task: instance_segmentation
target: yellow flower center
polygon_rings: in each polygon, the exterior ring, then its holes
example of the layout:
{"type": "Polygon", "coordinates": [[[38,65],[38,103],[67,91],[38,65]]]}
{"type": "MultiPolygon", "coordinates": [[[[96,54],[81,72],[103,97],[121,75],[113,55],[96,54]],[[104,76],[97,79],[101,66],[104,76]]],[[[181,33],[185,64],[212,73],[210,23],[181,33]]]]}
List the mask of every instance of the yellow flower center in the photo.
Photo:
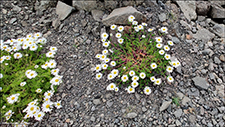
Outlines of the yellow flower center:
{"type": "Polygon", "coordinates": [[[111,88],[114,88],[113,84],[112,86],[111,84],[111,88]]]}
{"type": "Polygon", "coordinates": [[[35,48],[35,46],[32,46],[32,48],[35,48]]]}
{"type": "Polygon", "coordinates": [[[163,31],[167,30],[165,29],[164,27],[163,31]]]}
{"type": "Polygon", "coordinates": [[[46,104],[46,108],[49,108],[50,107],[49,103],[47,106],[46,104]]]}
{"type": "Polygon", "coordinates": [[[169,80],[172,80],[172,78],[169,78],[169,80]]]}
{"type": "Polygon", "coordinates": [[[158,39],[159,42],[161,39],[158,39]]]}
{"type": "Polygon", "coordinates": [[[49,55],[52,55],[52,53],[49,53],[49,55]]]}
{"type": "Polygon", "coordinates": [[[60,106],[60,103],[57,103],[57,106],[60,106]]]}
{"type": "Polygon", "coordinates": [[[33,111],[34,109],[34,107],[32,107],[31,106],[30,111],[33,111]]]}
{"type": "Polygon", "coordinates": [[[126,77],[123,78],[126,79],[126,77]]]}
{"type": "Polygon", "coordinates": [[[30,37],[31,37],[31,35],[27,36],[30,37]]]}
{"type": "Polygon", "coordinates": [[[51,66],[55,65],[53,64],[55,63],[51,63],[51,66]]]}
{"type": "Polygon", "coordinates": [[[52,93],[48,93],[48,96],[52,95],[50,94],[52,93]]]}
{"type": "Polygon", "coordinates": [[[149,92],[149,89],[147,89],[146,92],[149,92]]]}
{"type": "Polygon", "coordinates": [[[171,70],[171,68],[168,68],[168,70],[171,70]]]}
{"type": "Polygon", "coordinates": [[[156,83],[159,83],[159,81],[156,81],[156,83]]]}
{"type": "Polygon", "coordinates": [[[155,65],[152,66],[155,67],[155,65]]]}
{"type": "Polygon", "coordinates": [[[98,79],[99,78],[102,76],[98,75],[98,79]]]}
{"type": "Polygon", "coordinates": [[[12,97],[11,100],[14,100],[15,98],[16,97],[12,97]]]}
{"type": "Polygon", "coordinates": [[[36,35],[39,36],[39,34],[36,35]]]}
{"type": "Polygon", "coordinates": [[[31,76],[35,75],[33,74],[32,72],[31,76]]]}
{"type": "Polygon", "coordinates": [[[41,117],[41,114],[38,114],[38,117],[41,117]]]}
{"type": "Polygon", "coordinates": [[[55,82],[58,82],[59,80],[60,79],[56,79],[55,82]]]}
{"type": "Polygon", "coordinates": [[[141,77],[144,77],[144,74],[142,74],[141,77]]]}
{"type": "Polygon", "coordinates": [[[108,76],[111,78],[112,78],[112,75],[108,76]]]}
{"type": "Polygon", "coordinates": [[[130,88],[129,91],[132,91],[133,89],[134,88],[130,88]]]}
{"type": "Polygon", "coordinates": [[[169,58],[169,56],[166,56],[166,58],[169,58]]]}
{"type": "Polygon", "coordinates": [[[98,68],[100,67],[96,67],[96,70],[100,69],[98,68]]]}

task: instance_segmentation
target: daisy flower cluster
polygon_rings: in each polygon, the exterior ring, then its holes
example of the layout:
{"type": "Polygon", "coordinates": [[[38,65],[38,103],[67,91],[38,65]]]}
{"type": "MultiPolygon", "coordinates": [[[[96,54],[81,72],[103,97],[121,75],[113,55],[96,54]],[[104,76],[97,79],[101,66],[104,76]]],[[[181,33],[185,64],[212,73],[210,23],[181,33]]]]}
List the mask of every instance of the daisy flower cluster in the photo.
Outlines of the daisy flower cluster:
{"type": "Polygon", "coordinates": [[[153,27],[148,27],[148,23],[138,23],[133,15],[128,16],[128,21],[130,24],[130,26],[119,26],[114,24],[110,26],[111,32],[110,34],[104,33],[101,34],[101,38],[102,44],[105,49],[101,53],[96,55],[95,57],[100,60],[100,64],[95,65],[96,79],[100,80],[105,72],[107,72],[107,78],[111,83],[105,88],[108,90],[118,91],[121,85],[129,85],[124,89],[129,93],[134,93],[136,88],[142,88],[144,93],[148,96],[152,91],[152,87],[163,84],[162,78],[167,79],[165,82],[170,83],[174,81],[174,79],[171,75],[174,69],[180,66],[180,62],[176,59],[177,60],[171,60],[171,56],[170,52],[171,48],[175,45],[172,41],[166,40],[166,36],[168,33],[168,28],[163,26],[163,27],[157,29],[153,27]]]}
{"type": "Polygon", "coordinates": [[[62,81],[63,76],[59,75],[59,69],[55,66],[57,66],[56,60],[55,62],[54,57],[57,52],[57,47],[50,47],[48,52],[45,54],[41,54],[40,52],[43,47],[43,45],[47,43],[47,40],[43,37],[41,33],[35,33],[33,34],[29,34],[25,37],[20,38],[16,39],[11,39],[6,41],[0,40],[0,52],[1,50],[0,59],[0,89],[0,95],[2,99],[0,104],[2,116],[7,121],[16,122],[16,123],[20,122],[21,125],[25,125],[29,118],[33,118],[36,120],[41,121],[47,112],[51,112],[54,108],[61,109],[61,101],[54,102],[50,101],[57,87],[62,81]]]}

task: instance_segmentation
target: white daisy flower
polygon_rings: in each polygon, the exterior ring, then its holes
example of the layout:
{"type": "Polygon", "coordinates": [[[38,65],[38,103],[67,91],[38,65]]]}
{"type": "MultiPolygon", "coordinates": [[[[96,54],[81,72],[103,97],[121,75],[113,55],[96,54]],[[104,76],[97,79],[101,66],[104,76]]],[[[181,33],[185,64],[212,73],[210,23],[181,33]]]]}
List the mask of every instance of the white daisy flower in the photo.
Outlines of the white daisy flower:
{"type": "Polygon", "coordinates": [[[107,57],[107,56],[103,54],[101,55],[100,56],[100,60],[104,61],[107,57]]]}
{"type": "Polygon", "coordinates": [[[54,85],[60,85],[58,84],[62,83],[62,77],[58,75],[56,76],[50,80],[50,83],[54,85]]]}
{"type": "Polygon", "coordinates": [[[99,64],[98,65],[97,64],[95,68],[96,72],[102,71],[101,70],[101,65],[99,64]]]}
{"type": "Polygon", "coordinates": [[[13,49],[9,47],[6,49],[4,50],[8,52],[10,53],[13,49]]]}
{"type": "Polygon", "coordinates": [[[133,15],[130,15],[128,18],[129,23],[130,22],[133,22],[135,18],[133,15]]]}
{"type": "Polygon", "coordinates": [[[142,38],[145,38],[147,36],[143,35],[142,34],[142,38]]]}
{"type": "Polygon", "coordinates": [[[173,46],[175,44],[171,41],[167,41],[168,45],[173,46]]]}
{"type": "Polygon", "coordinates": [[[0,59],[0,63],[3,63],[6,58],[6,56],[2,56],[0,59]]]}
{"type": "Polygon", "coordinates": [[[16,59],[20,59],[23,55],[19,52],[18,52],[14,54],[14,58],[16,59]]]}
{"type": "Polygon", "coordinates": [[[1,72],[0,75],[0,79],[3,78],[3,74],[1,72]]]}
{"type": "Polygon", "coordinates": [[[101,54],[96,54],[95,58],[100,58],[101,54]]]}
{"type": "Polygon", "coordinates": [[[163,27],[159,30],[163,33],[167,33],[167,29],[168,31],[167,27],[163,27]]]}
{"type": "Polygon", "coordinates": [[[110,46],[109,45],[109,43],[107,42],[103,42],[103,46],[106,47],[110,46]]]}
{"type": "Polygon", "coordinates": [[[147,95],[148,95],[152,92],[151,91],[150,87],[146,86],[144,89],[144,93],[147,95]]]}
{"type": "Polygon", "coordinates": [[[26,84],[26,82],[22,82],[21,81],[20,86],[25,86],[26,84]]]}
{"type": "Polygon", "coordinates": [[[137,21],[133,21],[132,24],[133,25],[138,25],[138,22],[137,21]]]}
{"type": "Polygon", "coordinates": [[[39,66],[40,65],[35,65],[34,67],[36,70],[39,66]]]}
{"type": "Polygon", "coordinates": [[[30,114],[26,114],[24,117],[24,119],[26,119],[31,117],[30,114]]]}
{"type": "Polygon", "coordinates": [[[115,61],[111,61],[110,64],[112,66],[116,66],[116,62],[115,61]]]}
{"type": "Polygon", "coordinates": [[[119,90],[119,88],[117,87],[115,87],[115,92],[118,92],[119,90]]]}
{"type": "Polygon", "coordinates": [[[34,34],[34,37],[41,37],[43,35],[39,32],[38,32],[34,34]]]}
{"type": "Polygon", "coordinates": [[[139,77],[137,76],[133,76],[132,79],[132,81],[138,81],[139,79],[139,77]]]}
{"type": "Polygon", "coordinates": [[[134,29],[136,32],[140,32],[139,31],[138,27],[134,27],[134,29]]]}
{"type": "Polygon", "coordinates": [[[44,99],[44,103],[46,101],[50,101],[50,98],[46,97],[44,97],[43,101],[44,99]]]}
{"type": "Polygon", "coordinates": [[[164,49],[165,51],[169,51],[170,49],[171,48],[167,45],[164,45],[164,49]]]}
{"type": "Polygon", "coordinates": [[[128,76],[127,75],[123,75],[121,78],[122,81],[125,82],[128,80],[128,76]]]}
{"type": "Polygon", "coordinates": [[[157,64],[155,63],[153,63],[150,65],[152,69],[153,69],[157,68],[157,64]]]}
{"type": "Polygon", "coordinates": [[[30,70],[30,69],[26,71],[25,74],[26,76],[29,75],[32,70],[30,70]]]}
{"type": "Polygon", "coordinates": [[[36,120],[41,121],[43,118],[45,114],[46,113],[39,111],[41,112],[36,113],[34,117],[35,119],[36,120]]]}
{"type": "Polygon", "coordinates": [[[106,63],[107,63],[111,60],[108,58],[107,58],[103,61],[106,63]]]}
{"type": "Polygon", "coordinates": [[[175,79],[171,76],[168,76],[167,78],[168,82],[173,82],[174,80],[175,79]]]}
{"type": "Polygon", "coordinates": [[[154,29],[153,28],[149,28],[148,31],[148,32],[152,32],[154,29]]]}
{"type": "Polygon", "coordinates": [[[111,74],[108,74],[107,78],[109,79],[107,80],[112,80],[115,76],[114,75],[110,73],[111,74]]]}
{"type": "Polygon", "coordinates": [[[37,93],[41,93],[42,91],[39,87],[36,91],[37,93]]]}
{"type": "Polygon", "coordinates": [[[160,37],[156,37],[155,40],[156,38],[156,42],[161,43],[162,42],[162,38],[160,37]]]}
{"type": "Polygon", "coordinates": [[[108,38],[108,34],[104,32],[104,33],[101,34],[101,38],[106,39],[108,38]]]}
{"type": "Polygon", "coordinates": [[[102,73],[97,73],[96,75],[96,79],[98,79],[98,80],[102,78],[102,73]]]}
{"type": "Polygon", "coordinates": [[[47,69],[48,67],[49,62],[46,61],[44,65],[42,65],[40,66],[44,69],[47,69]]]}
{"type": "Polygon", "coordinates": [[[132,87],[135,88],[140,84],[136,81],[133,81],[131,84],[132,87]]]}
{"type": "Polygon", "coordinates": [[[1,49],[2,50],[6,50],[8,47],[8,45],[3,45],[1,49]]]}
{"type": "Polygon", "coordinates": [[[29,47],[29,43],[28,42],[24,42],[26,43],[23,43],[22,47],[23,49],[27,49],[29,47]]]}
{"type": "Polygon", "coordinates": [[[27,78],[31,79],[36,77],[38,75],[36,71],[30,71],[30,72],[27,76],[27,78]]]}
{"type": "Polygon", "coordinates": [[[118,38],[121,38],[122,34],[120,33],[116,33],[115,37],[116,35],[116,38],[120,39],[118,38]]]}
{"type": "Polygon", "coordinates": [[[161,44],[156,44],[156,46],[159,50],[163,45],[161,44]]]}
{"type": "Polygon", "coordinates": [[[53,69],[51,70],[51,74],[57,76],[59,71],[58,67],[57,69],[53,69]]]}
{"type": "Polygon", "coordinates": [[[171,64],[172,66],[176,68],[177,66],[177,62],[176,61],[172,61],[171,64]]]}
{"type": "Polygon", "coordinates": [[[114,68],[111,72],[111,75],[112,73],[115,78],[119,73],[119,70],[115,69],[114,68]]]}
{"type": "Polygon", "coordinates": [[[115,30],[117,26],[114,24],[113,25],[112,24],[110,28],[112,29],[110,30],[115,30]]]}
{"type": "Polygon", "coordinates": [[[171,59],[170,58],[170,55],[169,54],[165,54],[164,58],[167,60],[171,59]]]}
{"type": "Polygon", "coordinates": [[[50,97],[54,94],[52,90],[50,90],[44,93],[44,95],[45,97],[50,98],[52,98],[50,97]]]}
{"type": "Polygon", "coordinates": [[[158,80],[157,78],[155,82],[153,82],[157,85],[160,85],[162,81],[161,80],[159,77],[158,80]]]}
{"type": "Polygon", "coordinates": [[[55,68],[57,64],[55,60],[53,59],[51,59],[48,63],[48,67],[51,68],[55,68]]]}
{"type": "Polygon", "coordinates": [[[159,50],[159,54],[162,55],[166,52],[163,50],[159,50]]]}
{"type": "Polygon", "coordinates": [[[177,59],[176,64],[176,68],[181,65],[179,61],[177,59]]]}
{"type": "Polygon", "coordinates": [[[108,64],[104,64],[106,63],[102,64],[102,69],[104,69],[104,70],[108,68],[108,64]]]}
{"type": "Polygon", "coordinates": [[[120,43],[121,45],[124,41],[124,39],[120,38],[118,40],[119,45],[120,43]]]}
{"type": "Polygon", "coordinates": [[[14,45],[12,48],[14,52],[19,51],[21,48],[21,46],[19,45],[14,45]]]}
{"type": "Polygon", "coordinates": [[[155,76],[151,76],[153,77],[150,77],[151,82],[155,82],[156,80],[155,76]]]}
{"type": "Polygon", "coordinates": [[[136,27],[140,30],[144,29],[143,25],[139,25],[136,27]]]}
{"type": "Polygon", "coordinates": [[[57,47],[50,47],[50,51],[55,52],[58,50],[57,47]]]}
{"type": "Polygon", "coordinates": [[[32,35],[34,34],[30,33],[25,37],[28,38],[32,38],[34,36],[32,35]]]}
{"type": "Polygon", "coordinates": [[[132,93],[136,92],[134,91],[136,90],[132,87],[130,86],[127,88],[126,89],[130,95],[131,92],[132,93]]]}
{"type": "Polygon", "coordinates": [[[108,50],[106,49],[105,48],[102,52],[102,54],[107,55],[108,54],[108,50]]]}
{"type": "MultiPolygon", "coordinates": [[[[47,39],[45,38],[41,38],[42,41],[40,41],[40,44],[46,44],[47,43],[47,39]]],[[[41,46],[40,45],[40,47],[41,47],[41,46]]]]}
{"type": "Polygon", "coordinates": [[[134,76],[135,75],[135,71],[131,70],[129,73],[130,76],[134,76]]]}
{"type": "Polygon", "coordinates": [[[118,29],[119,32],[121,32],[125,29],[124,28],[123,26],[119,26],[118,29]]]}
{"type": "Polygon", "coordinates": [[[58,109],[62,107],[61,102],[62,101],[58,101],[54,103],[54,106],[58,109]]]}
{"type": "Polygon", "coordinates": [[[11,115],[15,113],[11,111],[13,110],[9,110],[9,111],[5,113],[5,116],[13,116],[11,115]]]}
{"type": "Polygon", "coordinates": [[[12,104],[17,101],[20,94],[18,93],[16,94],[14,94],[8,97],[7,98],[7,102],[11,104],[12,104]]]}
{"type": "Polygon", "coordinates": [[[101,39],[102,42],[106,42],[106,39],[102,38],[104,39],[101,39]]]}
{"type": "Polygon", "coordinates": [[[116,85],[114,83],[110,83],[107,87],[107,90],[115,90],[116,85]]]}
{"type": "Polygon", "coordinates": [[[146,23],[142,23],[143,26],[147,26],[147,24],[146,23]]]}
{"type": "Polygon", "coordinates": [[[147,75],[143,72],[142,71],[139,75],[141,79],[144,79],[146,76],[147,75]]]}
{"type": "Polygon", "coordinates": [[[42,111],[46,112],[50,112],[52,109],[51,110],[53,103],[51,101],[47,101],[43,103],[42,106],[42,111]]]}
{"type": "Polygon", "coordinates": [[[54,56],[55,52],[51,51],[50,51],[46,53],[46,57],[54,58],[54,56]]]}
{"type": "Polygon", "coordinates": [[[170,73],[172,73],[173,69],[173,67],[169,66],[168,65],[166,71],[170,73]]]}

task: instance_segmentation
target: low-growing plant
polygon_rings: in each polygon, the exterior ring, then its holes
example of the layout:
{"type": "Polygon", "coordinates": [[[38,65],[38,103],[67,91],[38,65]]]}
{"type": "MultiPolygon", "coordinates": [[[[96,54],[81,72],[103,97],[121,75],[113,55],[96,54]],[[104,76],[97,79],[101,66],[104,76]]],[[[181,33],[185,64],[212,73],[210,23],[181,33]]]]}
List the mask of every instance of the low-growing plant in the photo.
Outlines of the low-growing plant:
{"type": "Polygon", "coordinates": [[[180,98],[178,97],[173,97],[172,100],[173,103],[177,105],[175,106],[179,106],[180,104],[179,105],[180,98]]]}
{"type": "Polygon", "coordinates": [[[56,67],[57,63],[54,59],[54,55],[58,52],[56,47],[50,47],[50,51],[45,54],[41,54],[41,50],[43,49],[42,45],[48,42],[44,37],[43,38],[41,33],[36,33],[34,34],[29,34],[25,37],[5,41],[1,40],[0,44],[1,50],[0,59],[1,57],[0,66],[0,91],[1,101],[0,105],[1,109],[1,118],[5,118],[6,122],[21,122],[21,124],[25,124],[30,118],[34,118],[40,121],[44,116],[46,112],[50,112],[53,108],[54,105],[57,109],[61,107],[60,101],[56,102],[52,102],[50,99],[56,90],[57,86],[62,82],[62,76],[58,75],[59,71],[56,67]]]}
{"type": "Polygon", "coordinates": [[[108,72],[107,78],[111,81],[113,80],[117,83],[111,83],[107,86],[107,90],[113,90],[117,92],[122,85],[129,85],[126,89],[129,93],[135,93],[135,88],[139,87],[144,89],[144,93],[148,95],[151,93],[151,87],[162,84],[162,77],[166,77],[168,82],[173,82],[174,78],[170,75],[174,69],[181,65],[177,59],[172,61],[169,53],[171,48],[175,44],[171,41],[166,41],[168,31],[167,27],[162,27],[158,30],[154,28],[148,28],[146,23],[137,24],[139,22],[135,21],[135,17],[131,15],[128,18],[129,26],[118,26],[114,24],[110,26],[111,32],[110,34],[104,33],[101,34],[101,40],[103,44],[104,49],[101,54],[97,54],[96,58],[100,58],[101,64],[96,65],[95,69],[97,73],[96,76],[97,79],[101,79],[104,72],[108,72]],[[102,73],[99,71],[103,70],[102,73]]]}

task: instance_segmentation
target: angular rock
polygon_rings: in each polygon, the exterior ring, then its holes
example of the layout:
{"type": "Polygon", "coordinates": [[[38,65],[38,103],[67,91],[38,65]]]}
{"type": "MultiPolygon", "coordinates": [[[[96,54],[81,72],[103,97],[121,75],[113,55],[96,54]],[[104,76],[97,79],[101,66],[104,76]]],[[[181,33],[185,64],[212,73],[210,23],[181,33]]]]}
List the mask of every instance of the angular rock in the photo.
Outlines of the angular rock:
{"type": "Polygon", "coordinates": [[[12,24],[18,20],[16,18],[12,18],[9,22],[11,24],[12,24]]]}
{"type": "Polygon", "coordinates": [[[176,124],[177,126],[181,126],[182,125],[180,121],[178,120],[176,120],[176,124]]]}
{"type": "Polygon", "coordinates": [[[190,100],[186,95],[182,100],[182,105],[186,105],[186,103],[190,101],[190,100]]]}
{"type": "Polygon", "coordinates": [[[160,21],[162,22],[166,21],[167,18],[165,13],[162,13],[158,15],[160,21]]]}
{"type": "Polygon", "coordinates": [[[182,114],[182,109],[179,109],[175,111],[174,114],[176,118],[179,118],[182,114]]]}
{"type": "Polygon", "coordinates": [[[196,119],[196,116],[192,115],[189,116],[189,120],[191,123],[195,123],[196,119]]]}
{"type": "Polygon", "coordinates": [[[215,37],[215,34],[212,33],[208,30],[204,28],[203,28],[199,30],[198,30],[196,34],[192,34],[194,35],[192,36],[198,40],[201,40],[206,43],[215,37]]]}
{"type": "Polygon", "coordinates": [[[195,1],[176,1],[176,2],[180,7],[182,11],[184,14],[184,15],[189,21],[194,20],[198,17],[197,16],[195,9],[196,11],[196,5],[195,1]]]}
{"type": "Polygon", "coordinates": [[[104,25],[109,26],[113,24],[129,25],[128,24],[128,20],[127,20],[130,15],[132,15],[136,18],[134,19],[139,22],[140,24],[140,22],[144,22],[146,19],[146,17],[141,13],[134,8],[130,6],[126,7],[118,8],[112,11],[108,17],[104,18],[102,21],[104,25]]]}
{"type": "Polygon", "coordinates": [[[160,108],[160,112],[163,111],[168,108],[172,101],[167,101],[163,102],[163,103],[160,108]]]}
{"type": "Polygon", "coordinates": [[[203,16],[207,15],[208,11],[209,13],[210,7],[210,3],[207,1],[196,1],[196,11],[198,15],[205,15],[203,16]]]}
{"type": "Polygon", "coordinates": [[[93,102],[95,105],[98,105],[102,103],[100,99],[94,99],[93,102]]]}
{"type": "Polygon", "coordinates": [[[74,9],[74,8],[60,1],[58,1],[56,8],[56,14],[57,14],[59,19],[62,20],[64,20],[74,9]]]}
{"type": "Polygon", "coordinates": [[[172,37],[172,41],[175,43],[180,43],[180,40],[176,37],[172,37]]]}
{"type": "Polygon", "coordinates": [[[211,9],[212,7],[210,14],[212,18],[225,18],[225,9],[222,7],[218,5],[211,5],[211,9]]]}
{"type": "Polygon", "coordinates": [[[79,10],[84,10],[89,12],[94,9],[104,10],[103,9],[103,3],[102,3],[99,1],[95,0],[87,1],[77,0],[73,0],[73,7],[74,7],[79,10]]]}
{"type": "Polygon", "coordinates": [[[220,57],[219,57],[221,61],[225,62],[225,56],[224,55],[220,55],[220,57]]]}
{"type": "Polygon", "coordinates": [[[220,64],[221,62],[219,58],[218,57],[214,57],[214,61],[216,64],[220,64]]]}
{"type": "Polygon", "coordinates": [[[101,22],[102,20],[102,18],[104,14],[104,12],[100,10],[95,10],[95,9],[91,11],[91,13],[94,19],[97,21],[101,22]]]}
{"type": "Polygon", "coordinates": [[[206,80],[206,79],[198,76],[194,78],[192,78],[192,79],[194,83],[195,86],[201,89],[207,90],[209,86],[209,85],[206,80]]]}
{"type": "MultiPolygon", "coordinates": [[[[225,25],[223,24],[215,24],[212,29],[213,32],[217,35],[222,38],[225,38],[225,25]]],[[[224,14],[225,14],[225,13],[224,12],[224,14]]]]}
{"type": "Polygon", "coordinates": [[[125,116],[128,118],[134,118],[138,115],[134,112],[130,112],[132,113],[129,113],[125,116]]]}
{"type": "Polygon", "coordinates": [[[118,4],[118,1],[108,0],[104,0],[104,5],[105,9],[113,9],[117,8],[118,4]]]}

